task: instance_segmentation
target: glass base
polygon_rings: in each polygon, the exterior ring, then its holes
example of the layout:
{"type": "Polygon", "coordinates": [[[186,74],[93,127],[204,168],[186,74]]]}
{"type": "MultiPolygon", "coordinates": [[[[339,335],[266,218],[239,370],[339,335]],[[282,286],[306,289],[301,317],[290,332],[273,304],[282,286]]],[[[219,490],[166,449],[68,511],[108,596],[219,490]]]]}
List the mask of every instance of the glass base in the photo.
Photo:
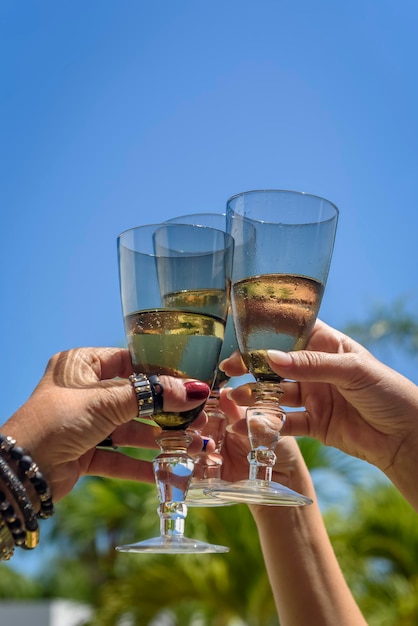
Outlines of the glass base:
{"type": "Polygon", "coordinates": [[[208,479],[197,480],[190,485],[185,502],[188,507],[209,507],[230,506],[234,504],[234,502],[230,502],[223,500],[211,495],[207,495],[206,491],[218,488],[225,488],[231,485],[230,483],[217,478],[210,478],[208,479]]]}
{"type": "Polygon", "coordinates": [[[193,539],[187,538],[183,536],[160,536],[132,544],[117,546],[116,550],[120,552],[141,553],[179,554],[192,553],[224,553],[229,552],[229,547],[208,543],[193,539]]]}
{"type": "Polygon", "coordinates": [[[275,506],[300,506],[312,504],[312,500],[276,482],[260,480],[242,480],[225,486],[215,487],[205,491],[208,496],[223,500],[232,503],[261,504],[275,506]]]}

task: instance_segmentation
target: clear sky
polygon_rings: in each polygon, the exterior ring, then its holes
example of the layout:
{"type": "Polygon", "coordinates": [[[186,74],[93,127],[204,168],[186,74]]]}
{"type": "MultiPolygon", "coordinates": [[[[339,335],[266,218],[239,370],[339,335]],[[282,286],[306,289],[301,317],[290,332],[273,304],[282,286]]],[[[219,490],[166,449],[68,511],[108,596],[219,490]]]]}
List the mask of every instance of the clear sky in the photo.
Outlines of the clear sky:
{"type": "Polygon", "coordinates": [[[123,345],[124,339],[117,277],[116,236],[126,228],[186,213],[224,210],[226,199],[237,192],[258,188],[294,189],[324,196],[340,207],[340,220],[331,272],[320,316],[337,327],[364,317],[376,303],[389,303],[404,295],[417,307],[418,229],[417,195],[418,157],[417,4],[415,0],[353,0],[349,3],[321,0],[2,0],[0,7],[0,204],[2,216],[0,386],[2,421],[26,399],[41,376],[49,357],[57,351],[83,345],[123,345]]]}

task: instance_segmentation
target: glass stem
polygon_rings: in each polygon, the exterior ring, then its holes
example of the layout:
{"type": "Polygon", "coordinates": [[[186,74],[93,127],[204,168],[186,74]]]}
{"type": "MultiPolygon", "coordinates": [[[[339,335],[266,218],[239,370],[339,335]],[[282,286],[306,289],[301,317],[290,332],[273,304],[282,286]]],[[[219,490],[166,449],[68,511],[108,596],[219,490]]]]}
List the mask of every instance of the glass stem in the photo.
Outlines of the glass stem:
{"type": "Polygon", "coordinates": [[[246,412],[247,425],[251,447],[251,451],[248,456],[249,466],[249,480],[256,480],[271,481],[273,467],[276,461],[275,449],[279,439],[281,430],[287,416],[279,404],[283,392],[277,383],[257,381],[255,388],[256,403],[249,407],[246,412]]]}
{"type": "Polygon", "coordinates": [[[223,460],[221,453],[221,449],[225,434],[227,423],[224,413],[219,409],[219,397],[220,393],[218,389],[213,389],[205,405],[205,412],[207,416],[207,422],[204,428],[200,431],[203,441],[203,447],[201,452],[194,459],[195,464],[194,471],[194,479],[199,480],[212,480],[221,479],[223,460]],[[208,452],[207,447],[211,440],[215,446],[215,450],[208,452]]]}
{"type": "Polygon", "coordinates": [[[160,522],[161,535],[173,538],[184,536],[184,524],[187,513],[187,507],[184,503],[193,473],[194,464],[193,459],[186,453],[193,438],[184,431],[162,431],[156,440],[161,450],[160,454],[155,458],[153,463],[155,479],[157,485],[160,503],[158,510],[160,522]]]}

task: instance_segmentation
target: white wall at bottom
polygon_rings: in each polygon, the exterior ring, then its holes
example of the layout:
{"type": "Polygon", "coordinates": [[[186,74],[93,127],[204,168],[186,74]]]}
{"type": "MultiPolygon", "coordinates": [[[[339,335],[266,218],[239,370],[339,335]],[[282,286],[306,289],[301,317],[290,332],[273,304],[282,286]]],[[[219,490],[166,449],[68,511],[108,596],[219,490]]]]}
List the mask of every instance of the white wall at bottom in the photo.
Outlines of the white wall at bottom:
{"type": "Polygon", "coordinates": [[[88,606],[83,605],[66,600],[56,599],[57,600],[37,601],[0,601],[0,620],[1,626],[83,626],[91,615],[91,611],[88,606]]]}

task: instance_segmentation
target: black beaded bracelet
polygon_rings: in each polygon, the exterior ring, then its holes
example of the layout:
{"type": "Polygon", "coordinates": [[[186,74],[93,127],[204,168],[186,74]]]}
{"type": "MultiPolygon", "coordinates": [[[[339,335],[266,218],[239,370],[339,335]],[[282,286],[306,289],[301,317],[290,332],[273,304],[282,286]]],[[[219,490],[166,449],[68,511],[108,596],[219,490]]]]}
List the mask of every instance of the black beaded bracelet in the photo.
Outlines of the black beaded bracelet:
{"type": "Polygon", "coordinates": [[[0,491],[0,514],[2,518],[2,523],[6,525],[12,538],[13,546],[23,547],[26,542],[26,532],[21,520],[17,515],[14,508],[2,491],[0,491]]]}
{"type": "Polygon", "coordinates": [[[48,485],[38,467],[29,454],[21,447],[16,445],[16,440],[10,437],[0,434],[0,453],[3,457],[8,455],[12,459],[18,463],[19,475],[21,479],[27,478],[33,486],[37,494],[40,501],[40,509],[37,516],[42,519],[46,519],[50,517],[54,514],[54,508],[51,491],[48,485]]]}
{"type": "Polygon", "coordinates": [[[16,475],[4,459],[0,455],[0,477],[11,494],[19,509],[24,521],[25,533],[25,540],[19,547],[26,549],[34,549],[39,543],[39,527],[36,515],[31,501],[23,485],[16,475]]]}

